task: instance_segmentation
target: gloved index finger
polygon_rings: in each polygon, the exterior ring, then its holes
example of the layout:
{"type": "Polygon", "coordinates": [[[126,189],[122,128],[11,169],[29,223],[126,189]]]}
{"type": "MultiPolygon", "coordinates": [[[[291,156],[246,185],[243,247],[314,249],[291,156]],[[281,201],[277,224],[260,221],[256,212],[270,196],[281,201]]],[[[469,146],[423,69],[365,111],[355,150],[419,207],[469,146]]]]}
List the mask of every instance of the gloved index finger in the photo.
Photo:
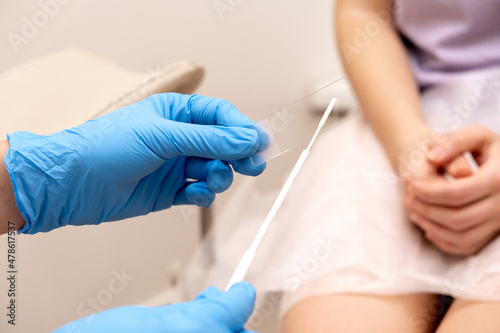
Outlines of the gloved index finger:
{"type": "Polygon", "coordinates": [[[184,156],[199,157],[220,160],[235,160],[247,158],[252,155],[257,151],[259,144],[259,139],[256,131],[248,129],[232,127],[214,126],[207,126],[195,124],[189,124],[164,120],[163,124],[157,126],[162,129],[157,134],[160,140],[154,140],[150,146],[155,148],[158,154],[164,158],[171,158],[177,156],[184,156]],[[175,141],[175,150],[165,150],[165,147],[170,148],[170,145],[159,144],[153,145],[157,142],[170,142],[175,141]]]}
{"type": "Polygon", "coordinates": [[[167,99],[167,105],[171,106],[175,109],[190,113],[191,123],[202,125],[216,125],[230,127],[250,127],[255,123],[244,115],[232,104],[226,100],[196,95],[188,96],[190,95],[172,94],[173,93],[165,95],[167,99]]]}
{"type": "MultiPolygon", "coordinates": [[[[235,170],[243,174],[250,175],[260,175],[264,170],[266,165],[253,166],[251,161],[248,158],[257,152],[267,148],[269,144],[269,138],[265,132],[245,115],[241,114],[239,110],[229,102],[225,100],[195,95],[191,96],[172,93],[162,95],[166,100],[162,103],[169,106],[170,116],[163,115],[171,120],[183,122],[188,121],[197,126],[198,137],[204,136],[206,140],[197,140],[201,145],[191,152],[184,151],[186,156],[195,156],[228,161],[234,166],[234,161],[241,161],[241,163],[237,163],[235,170]],[[223,152],[218,152],[218,145],[214,145],[215,141],[219,143],[226,141],[237,134],[240,136],[247,136],[250,132],[254,133],[256,141],[249,154],[246,150],[249,142],[243,142],[248,140],[240,140],[241,144],[236,145],[237,152],[235,155],[230,148],[223,147],[223,152]],[[210,139],[206,136],[201,134],[204,132],[220,133],[225,140],[212,141],[216,137],[210,139]],[[234,135],[229,135],[220,131],[225,129],[234,135]],[[201,125],[208,125],[205,129],[201,125]],[[228,157],[231,153],[234,157],[228,157]]],[[[182,138],[186,135],[175,135],[176,138],[182,138]]],[[[185,132],[184,126],[178,125],[185,132]]]]}

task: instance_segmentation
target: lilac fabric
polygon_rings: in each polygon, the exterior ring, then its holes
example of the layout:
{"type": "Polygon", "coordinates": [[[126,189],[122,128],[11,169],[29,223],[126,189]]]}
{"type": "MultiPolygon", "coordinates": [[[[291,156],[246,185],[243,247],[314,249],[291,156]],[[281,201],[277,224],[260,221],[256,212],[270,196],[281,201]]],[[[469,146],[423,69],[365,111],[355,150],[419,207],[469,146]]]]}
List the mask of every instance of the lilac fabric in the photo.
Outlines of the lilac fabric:
{"type": "Polygon", "coordinates": [[[394,10],[396,25],[400,32],[407,41],[412,66],[416,78],[422,88],[432,86],[453,79],[454,75],[472,70],[500,65],[500,0],[395,0],[394,10]]]}

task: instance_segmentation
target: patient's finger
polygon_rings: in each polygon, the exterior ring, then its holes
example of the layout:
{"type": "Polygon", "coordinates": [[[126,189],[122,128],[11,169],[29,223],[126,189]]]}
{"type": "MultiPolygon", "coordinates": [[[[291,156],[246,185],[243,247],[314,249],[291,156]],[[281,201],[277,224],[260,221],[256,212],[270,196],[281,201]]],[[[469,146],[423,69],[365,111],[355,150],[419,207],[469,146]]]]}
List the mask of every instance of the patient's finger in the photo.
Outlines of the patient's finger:
{"type": "Polygon", "coordinates": [[[483,151],[486,145],[487,145],[491,142],[493,133],[485,127],[478,125],[474,125],[466,128],[451,132],[445,135],[444,143],[433,148],[428,155],[430,161],[438,165],[442,165],[448,163],[456,157],[468,151],[483,151]]]}
{"type": "Polygon", "coordinates": [[[459,207],[482,199],[490,195],[493,191],[491,182],[491,178],[488,172],[483,168],[473,175],[468,177],[456,179],[455,181],[450,182],[443,178],[439,179],[426,180],[426,179],[412,181],[410,187],[413,194],[419,199],[430,204],[439,205],[443,205],[453,207],[459,207]]]}
{"type": "Polygon", "coordinates": [[[465,177],[470,176],[474,173],[468,162],[466,158],[462,155],[460,155],[445,166],[444,170],[450,175],[455,178],[461,178],[465,177]]]}

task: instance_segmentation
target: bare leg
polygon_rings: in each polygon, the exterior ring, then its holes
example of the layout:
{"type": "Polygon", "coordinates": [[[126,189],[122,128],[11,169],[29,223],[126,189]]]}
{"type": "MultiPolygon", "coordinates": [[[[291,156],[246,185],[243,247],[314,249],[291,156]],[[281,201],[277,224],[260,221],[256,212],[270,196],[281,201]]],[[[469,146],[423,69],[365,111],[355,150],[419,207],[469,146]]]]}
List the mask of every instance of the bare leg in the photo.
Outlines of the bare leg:
{"type": "Polygon", "coordinates": [[[436,314],[435,303],[439,301],[437,296],[429,294],[416,294],[389,296],[346,294],[332,294],[312,297],[298,303],[287,313],[283,320],[282,333],[329,333],[333,332],[354,333],[358,332],[411,333],[416,332],[420,333],[431,332],[435,324],[436,314]]]}
{"type": "Polygon", "coordinates": [[[455,333],[470,332],[493,333],[500,332],[500,302],[485,302],[460,299],[456,299],[445,316],[437,332],[440,333],[446,333],[451,332],[455,333]]]}

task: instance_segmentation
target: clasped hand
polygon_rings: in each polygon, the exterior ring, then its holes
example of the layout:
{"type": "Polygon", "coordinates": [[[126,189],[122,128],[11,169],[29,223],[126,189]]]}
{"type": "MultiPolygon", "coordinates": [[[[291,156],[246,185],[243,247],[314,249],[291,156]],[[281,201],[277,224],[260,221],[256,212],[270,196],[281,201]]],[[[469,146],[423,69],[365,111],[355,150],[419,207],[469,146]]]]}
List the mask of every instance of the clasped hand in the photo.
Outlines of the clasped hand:
{"type": "Polygon", "coordinates": [[[429,151],[427,160],[416,168],[412,175],[405,179],[405,187],[403,197],[403,203],[409,215],[411,221],[420,227],[425,233],[425,237],[443,251],[450,254],[460,256],[469,256],[477,253],[490,242],[497,237],[500,231],[500,136],[484,127],[476,125],[467,128],[446,134],[442,143],[434,147],[429,151]],[[462,154],[469,151],[472,153],[479,166],[478,170],[474,173],[462,154]],[[449,182],[442,176],[445,171],[456,179],[449,182]]]}

